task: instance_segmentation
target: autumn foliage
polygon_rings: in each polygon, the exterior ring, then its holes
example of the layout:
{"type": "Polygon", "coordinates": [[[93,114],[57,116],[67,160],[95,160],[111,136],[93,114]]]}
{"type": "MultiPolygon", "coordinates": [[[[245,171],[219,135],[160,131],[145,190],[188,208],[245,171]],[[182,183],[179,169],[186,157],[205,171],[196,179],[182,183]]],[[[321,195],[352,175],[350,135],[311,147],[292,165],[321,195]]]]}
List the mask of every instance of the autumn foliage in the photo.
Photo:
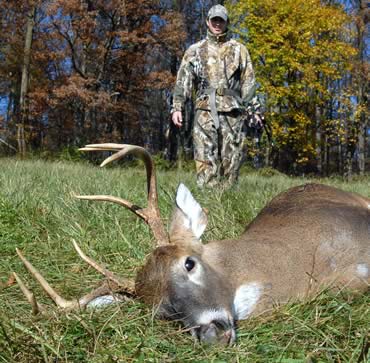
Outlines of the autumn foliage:
{"type": "MultiPolygon", "coordinates": [[[[168,71],[168,59],[179,50],[184,34],[181,30],[182,18],[177,13],[167,9],[160,8],[157,1],[100,1],[58,0],[33,2],[27,6],[37,6],[37,16],[32,45],[31,87],[28,93],[29,103],[28,127],[39,131],[33,135],[29,134],[29,143],[48,148],[57,148],[62,146],[104,141],[127,142],[142,144],[156,142],[146,138],[146,126],[143,120],[143,112],[152,107],[147,93],[154,90],[160,93],[172,87],[175,76],[168,71]]],[[[23,36],[21,30],[24,26],[26,7],[17,7],[18,2],[2,2],[7,10],[3,9],[3,16],[9,20],[7,34],[13,33],[10,46],[6,55],[7,63],[3,68],[3,79],[14,67],[13,77],[9,80],[14,88],[19,84],[21,61],[17,56],[22,53],[23,36]]],[[[160,107],[166,107],[164,96],[160,97],[160,107]]],[[[17,89],[12,100],[17,102],[17,89]]],[[[9,121],[10,129],[13,122],[17,122],[15,118],[9,121]]],[[[154,118],[152,127],[159,126],[157,122],[154,118]]]]}
{"type": "MultiPolygon", "coordinates": [[[[168,145],[165,135],[170,123],[169,107],[172,89],[181,57],[186,48],[205,34],[205,18],[209,7],[214,1],[190,2],[186,1],[164,2],[149,0],[113,0],[107,1],[65,0],[0,1],[0,18],[2,29],[0,36],[0,95],[3,99],[0,126],[0,136],[15,147],[21,136],[19,125],[24,125],[24,137],[28,150],[44,150],[51,151],[92,142],[128,142],[146,146],[153,151],[163,151],[168,145]],[[29,65],[25,63],[27,29],[32,29],[32,40],[29,65]],[[26,69],[28,84],[22,85],[26,69]],[[22,104],[21,91],[27,90],[22,104]]],[[[368,61],[366,57],[366,29],[369,16],[363,1],[354,1],[345,9],[340,1],[300,0],[241,0],[225,2],[232,20],[230,28],[247,46],[252,56],[267,125],[273,135],[270,139],[264,138],[263,148],[257,152],[264,154],[267,164],[287,172],[300,173],[310,171],[325,173],[346,172],[359,160],[358,169],[363,172],[365,167],[368,109],[368,61]]],[[[170,141],[176,141],[185,135],[170,133],[170,141]]],[[[190,111],[186,117],[188,124],[192,116],[190,111]]]]}
{"type": "Polygon", "coordinates": [[[275,145],[274,164],[285,170],[317,170],[319,164],[324,162],[320,159],[329,157],[328,148],[341,147],[352,151],[356,143],[359,130],[356,118],[357,107],[356,92],[349,81],[354,67],[354,60],[358,51],[351,43],[351,18],[338,3],[315,0],[244,0],[238,2],[237,6],[229,6],[236,21],[235,30],[246,43],[252,55],[261,92],[266,97],[266,118],[271,126],[275,145]]]}

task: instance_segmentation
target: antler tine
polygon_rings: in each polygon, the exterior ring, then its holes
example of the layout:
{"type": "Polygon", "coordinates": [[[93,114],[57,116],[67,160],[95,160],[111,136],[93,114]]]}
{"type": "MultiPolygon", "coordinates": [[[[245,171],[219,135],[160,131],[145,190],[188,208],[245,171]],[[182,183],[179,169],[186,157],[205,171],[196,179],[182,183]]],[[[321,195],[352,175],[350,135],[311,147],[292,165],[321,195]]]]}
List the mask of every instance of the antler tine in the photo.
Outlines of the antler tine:
{"type": "Polygon", "coordinates": [[[158,200],[155,167],[151,156],[146,149],[135,145],[121,144],[107,143],[105,144],[93,144],[87,145],[79,150],[86,151],[116,151],[116,153],[105,159],[101,164],[102,167],[116,160],[118,160],[130,154],[133,154],[138,157],[144,162],[147,174],[148,204],[147,208],[141,208],[126,200],[117,197],[101,195],[95,196],[78,196],[79,199],[103,201],[107,201],[119,204],[127,208],[145,221],[150,226],[155,238],[157,242],[157,246],[169,244],[168,234],[165,231],[160,215],[158,204],[158,200]]]}
{"type": "Polygon", "coordinates": [[[117,151],[117,152],[104,160],[100,165],[102,167],[116,160],[118,160],[130,154],[134,154],[139,157],[144,161],[147,172],[148,192],[149,193],[151,189],[154,193],[155,200],[157,198],[157,192],[156,183],[154,179],[153,186],[151,182],[153,178],[155,179],[154,167],[154,164],[150,155],[147,150],[139,146],[134,145],[126,144],[104,143],[106,144],[91,144],[87,145],[83,148],[78,149],[81,151],[117,151]]]}
{"type": "Polygon", "coordinates": [[[143,209],[132,203],[124,199],[117,197],[106,195],[84,195],[82,196],[78,195],[74,195],[74,197],[75,197],[82,200],[105,201],[115,203],[125,207],[131,211],[146,222],[147,224],[148,222],[148,216],[144,213],[144,209],[143,209]]]}
{"type": "Polygon", "coordinates": [[[32,307],[32,311],[33,315],[37,315],[39,313],[44,311],[44,310],[43,306],[38,303],[34,294],[34,293],[29,290],[26,286],[21,278],[14,272],[13,271],[13,275],[17,282],[22,292],[26,298],[29,303],[30,303],[32,307]]]}
{"type": "MultiPolygon", "coordinates": [[[[79,306],[79,302],[76,300],[69,301],[60,296],[49,284],[46,280],[40,273],[23,255],[16,247],[16,251],[19,257],[27,269],[32,275],[40,284],[43,289],[50,297],[54,301],[56,305],[64,309],[71,309],[75,308],[79,306]]],[[[24,293],[28,291],[22,289],[22,281],[19,285],[24,293]]],[[[25,294],[27,299],[27,295],[25,294]]],[[[23,285],[25,288],[24,284],[23,285]]]]}
{"type": "Polygon", "coordinates": [[[86,255],[84,253],[80,248],[75,240],[73,240],[73,245],[76,250],[78,254],[83,260],[100,273],[104,275],[107,279],[113,282],[123,289],[127,293],[131,295],[135,295],[135,284],[133,280],[120,277],[118,277],[110,271],[100,265],[94,260],[86,255]]]}
{"type": "MultiPolygon", "coordinates": [[[[131,284],[125,279],[126,285],[119,279],[115,278],[112,273],[97,265],[97,263],[84,255],[75,242],[74,243],[75,247],[80,256],[92,266],[114,283],[111,285],[106,283],[93,290],[79,299],[67,300],[60,296],[49,284],[45,279],[37,270],[23,255],[17,248],[16,250],[18,255],[27,269],[40,284],[43,289],[60,309],[66,310],[83,309],[92,301],[100,296],[109,295],[114,296],[115,293],[123,292],[134,295],[133,281],[131,284]]],[[[31,304],[34,315],[35,314],[46,311],[44,307],[36,301],[35,295],[28,289],[20,277],[14,272],[13,274],[20,288],[27,300],[31,304]]]]}

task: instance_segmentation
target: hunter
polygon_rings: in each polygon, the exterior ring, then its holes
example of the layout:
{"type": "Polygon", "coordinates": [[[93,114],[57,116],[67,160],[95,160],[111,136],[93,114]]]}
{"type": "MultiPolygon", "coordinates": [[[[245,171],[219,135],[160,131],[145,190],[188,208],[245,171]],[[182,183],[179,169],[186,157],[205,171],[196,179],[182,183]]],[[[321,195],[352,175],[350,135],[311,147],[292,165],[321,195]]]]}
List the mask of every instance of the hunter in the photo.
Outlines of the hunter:
{"type": "Polygon", "coordinates": [[[246,47],[235,39],[230,39],[228,32],[229,19],[227,9],[221,5],[216,5],[209,9],[207,20],[207,37],[188,48],[183,57],[178,73],[173,95],[172,111],[172,122],[178,127],[182,127],[184,105],[186,100],[192,97],[194,90],[195,96],[195,115],[193,127],[194,157],[196,163],[197,181],[199,186],[214,186],[221,182],[229,186],[237,181],[242,157],[242,149],[244,138],[243,127],[245,111],[254,95],[255,91],[255,78],[250,56],[246,47]]]}

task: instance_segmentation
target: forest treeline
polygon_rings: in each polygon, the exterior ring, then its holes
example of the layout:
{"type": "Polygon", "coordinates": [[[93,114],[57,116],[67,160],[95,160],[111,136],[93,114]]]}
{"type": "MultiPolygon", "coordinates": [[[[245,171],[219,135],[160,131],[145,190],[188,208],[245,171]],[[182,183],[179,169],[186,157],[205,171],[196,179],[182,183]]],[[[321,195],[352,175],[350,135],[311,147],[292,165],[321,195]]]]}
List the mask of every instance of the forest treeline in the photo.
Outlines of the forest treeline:
{"type": "Polygon", "coordinates": [[[13,151],[23,155],[32,151],[54,152],[95,142],[113,142],[143,145],[153,152],[165,152],[168,158],[175,159],[179,150],[184,149],[191,155],[191,103],[186,108],[186,124],[181,132],[170,126],[171,93],[183,52],[190,44],[201,39],[206,33],[205,23],[208,7],[222,2],[229,10],[231,17],[230,31],[248,46],[253,61],[267,130],[257,144],[247,140],[250,154],[257,154],[265,164],[290,173],[314,172],[325,175],[332,173],[351,174],[353,170],[363,174],[366,170],[368,123],[368,30],[369,10],[366,0],[333,1],[327,0],[244,0],[237,1],[143,0],[40,0],[8,1],[0,0],[1,33],[0,38],[0,151],[13,151]]]}

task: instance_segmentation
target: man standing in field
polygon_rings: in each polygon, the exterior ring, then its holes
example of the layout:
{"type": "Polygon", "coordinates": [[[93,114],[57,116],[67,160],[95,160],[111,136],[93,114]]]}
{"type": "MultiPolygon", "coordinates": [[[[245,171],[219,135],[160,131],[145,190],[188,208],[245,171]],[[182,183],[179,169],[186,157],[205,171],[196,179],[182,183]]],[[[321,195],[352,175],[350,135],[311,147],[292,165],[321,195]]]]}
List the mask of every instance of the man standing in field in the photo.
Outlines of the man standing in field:
{"type": "Polygon", "coordinates": [[[220,5],[215,5],[209,10],[207,18],[207,37],[199,42],[189,47],[185,53],[178,73],[173,95],[173,102],[171,111],[173,123],[178,127],[182,126],[182,113],[186,99],[191,98],[194,89],[196,95],[195,104],[195,115],[193,131],[194,149],[198,185],[214,186],[223,180],[229,186],[237,180],[242,157],[242,146],[244,138],[242,128],[244,120],[242,116],[255,91],[255,78],[250,56],[245,46],[235,40],[228,37],[228,14],[226,8],[220,5]]]}

